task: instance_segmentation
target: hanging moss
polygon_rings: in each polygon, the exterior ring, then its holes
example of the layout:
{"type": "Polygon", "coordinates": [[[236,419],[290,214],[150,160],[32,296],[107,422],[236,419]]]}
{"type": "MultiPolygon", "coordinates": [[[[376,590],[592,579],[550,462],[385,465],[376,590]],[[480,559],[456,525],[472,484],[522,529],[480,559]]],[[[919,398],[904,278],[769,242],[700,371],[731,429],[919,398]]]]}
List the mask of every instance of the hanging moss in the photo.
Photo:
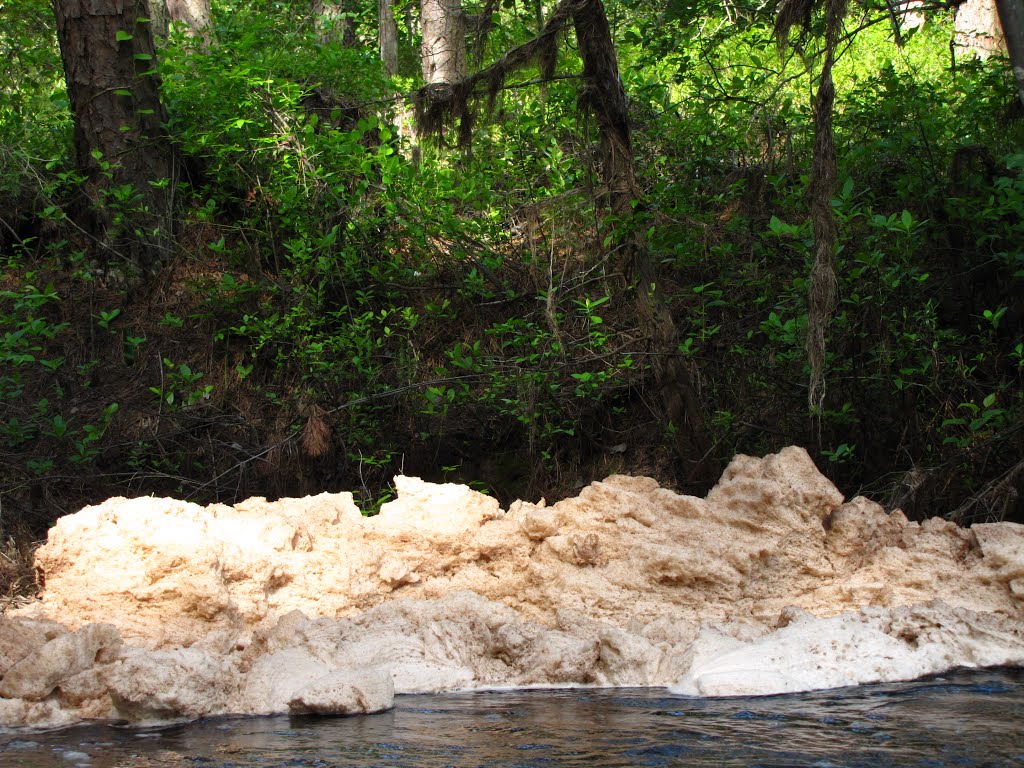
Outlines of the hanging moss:
{"type": "Polygon", "coordinates": [[[455,84],[429,84],[412,93],[415,120],[421,135],[443,141],[445,129],[457,127],[459,146],[468,146],[474,121],[473,101],[486,97],[488,111],[492,109],[499,93],[511,75],[531,66],[539,67],[542,82],[553,79],[557,62],[558,44],[572,17],[579,0],[562,0],[551,15],[540,34],[531,40],[510,50],[490,66],[455,84]]]}
{"type": "MultiPolygon", "coordinates": [[[[847,7],[847,0],[825,0],[825,49],[814,110],[814,142],[809,195],[814,242],[814,263],[811,273],[808,303],[808,323],[806,347],[810,371],[808,403],[812,412],[820,412],[823,407],[825,394],[824,362],[826,334],[831,316],[837,305],[838,284],[835,272],[834,257],[837,240],[836,224],[831,202],[835,193],[838,173],[832,121],[835,98],[835,90],[832,73],[843,20],[847,7]]],[[[793,26],[800,24],[806,34],[815,11],[815,0],[783,0],[778,9],[774,32],[781,46],[785,43],[793,26]]]]}

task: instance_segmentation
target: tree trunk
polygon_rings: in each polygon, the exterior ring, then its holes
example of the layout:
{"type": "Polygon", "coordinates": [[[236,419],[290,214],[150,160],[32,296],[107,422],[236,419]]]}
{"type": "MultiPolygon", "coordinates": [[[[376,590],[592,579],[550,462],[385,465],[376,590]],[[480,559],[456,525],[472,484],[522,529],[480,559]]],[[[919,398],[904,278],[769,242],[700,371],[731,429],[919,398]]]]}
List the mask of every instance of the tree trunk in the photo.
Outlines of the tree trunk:
{"type": "Polygon", "coordinates": [[[346,14],[345,4],[341,0],[313,0],[312,9],[315,18],[314,22],[318,39],[323,43],[339,43],[347,47],[354,47],[356,42],[355,30],[351,20],[346,14]]]}
{"type": "Polygon", "coordinates": [[[378,27],[379,33],[379,52],[386,72],[390,77],[398,73],[398,47],[397,38],[398,32],[392,4],[394,0],[378,0],[379,23],[378,27]]]}
{"type": "Polygon", "coordinates": [[[405,28],[407,40],[413,40],[419,28],[417,14],[414,12],[415,4],[410,2],[405,4],[404,8],[403,21],[405,28]]]}
{"type": "Polygon", "coordinates": [[[424,81],[429,84],[439,84],[450,85],[463,80],[466,74],[466,57],[465,24],[460,0],[421,0],[422,52],[422,68],[424,81]]]}
{"type": "Polygon", "coordinates": [[[996,0],[996,4],[999,18],[1005,38],[1005,42],[1016,83],[1020,100],[1024,105],[1024,0],[996,0]]]}
{"type": "MultiPolygon", "coordinates": [[[[624,272],[635,288],[641,324],[650,328],[656,382],[665,416],[675,430],[676,447],[681,459],[687,463],[686,474],[692,483],[702,483],[708,479],[706,459],[711,447],[703,423],[694,372],[678,352],[678,332],[670,310],[661,297],[656,266],[652,263],[643,232],[627,225],[617,244],[624,272]]],[[[584,90],[580,102],[589,109],[597,123],[600,135],[599,159],[603,201],[617,224],[628,221],[641,198],[636,177],[628,114],[627,99],[619,75],[617,58],[602,0],[577,0],[573,12],[573,21],[583,65],[584,90]]]]}
{"type": "Polygon", "coordinates": [[[625,216],[632,210],[633,202],[639,198],[628,117],[627,100],[619,75],[617,58],[606,17],[600,0],[583,0],[578,3],[573,15],[580,55],[583,61],[584,90],[581,101],[594,116],[599,126],[601,174],[604,183],[608,206],[616,216],[625,216]]]}
{"type": "Polygon", "coordinates": [[[154,71],[154,44],[149,24],[150,10],[147,0],[54,0],[54,12],[74,126],[74,147],[78,166],[85,177],[84,191],[91,202],[92,219],[87,225],[106,247],[107,262],[111,254],[124,256],[142,277],[152,275],[169,259],[172,230],[172,197],[177,167],[172,148],[162,128],[165,119],[158,92],[159,80],[154,71]]]}
{"type": "Polygon", "coordinates": [[[150,0],[150,27],[155,43],[162,46],[165,43],[170,31],[170,16],[166,0],[150,0]]]}
{"type": "Polygon", "coordinates": [[[151,27],[154,35],[162,41],[166,39],[171,23],[191,37],[201,37],[205,47],[211,42],[212,22],[210,0],[150,0],[150,8],[152,15],[151,27]]]}
{"type": "Polygon", "coordinates": [[[168,13],[172,22],[179,24],[190,34],[194,35],[208,32],[211,22],[211,12],[209,0],[167,0],[168,13]]]}
{"type": "Polygon", "coordinates": [[[997,12],[995,0],[966,0],[956,8],[954,23],[954,41],[957,47],[966,53],[973,53],[983,59],[1004,49],[1004,42],[997,12]]]}

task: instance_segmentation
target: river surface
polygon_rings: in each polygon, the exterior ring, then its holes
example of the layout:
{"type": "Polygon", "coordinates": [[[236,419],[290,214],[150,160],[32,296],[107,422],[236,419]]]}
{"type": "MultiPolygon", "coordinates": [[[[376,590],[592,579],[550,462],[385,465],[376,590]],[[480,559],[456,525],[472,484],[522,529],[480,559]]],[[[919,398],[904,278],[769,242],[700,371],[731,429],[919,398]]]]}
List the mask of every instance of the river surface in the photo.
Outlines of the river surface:
{"type": "Polygon", "coordinates": [[[554,766],[970,766],[1024,765],[1024,670],[958,671],[913,683],[877,685],[804,694],[755,698],[693,699],[650,689],[593,689],[484,692],[397,697],[395,710],[384,714],[349,718],[281,717],[216,719],[146,731],[95,725],[44,733],[0,734],[0,766],[117,768],[188,766],[195,768],[287,768],[348,766],[419,768],[475,766],[528,768],[554,766]]]}

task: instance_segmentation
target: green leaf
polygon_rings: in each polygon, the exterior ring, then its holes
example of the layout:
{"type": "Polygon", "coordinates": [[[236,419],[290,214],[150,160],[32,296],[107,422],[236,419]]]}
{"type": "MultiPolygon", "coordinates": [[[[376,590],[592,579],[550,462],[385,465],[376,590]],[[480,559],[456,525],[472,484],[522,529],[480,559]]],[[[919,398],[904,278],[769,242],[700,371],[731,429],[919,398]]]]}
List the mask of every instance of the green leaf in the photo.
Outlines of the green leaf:
{"type": "Polygon", "coordinates": [[[131,90],[125,89],[117,89],[114,91],[115,95],[131,97],[133,94],[131,90]]]}
{"type": "Polygon", "coordinates": [[[996,393],[992,393],[984,398],[983,403],[984,407],[989,408],[995,403],[996,399],[996,393]]]}
{"type": "Polygon", "coordinates": [[[129,41],[133,39],[133,35],[123,30],[118,30],[116,33],[116,40],[119,42],[125,41],[129,41]]]}
{"type": "Polygon", "coordinates": [[[791,225],[789,225],[780,220],[777,216],[773,215],[769,222],[769,230],[774,234],[779,236],[784,235],[793,234],[795,228],[791,225]]]}

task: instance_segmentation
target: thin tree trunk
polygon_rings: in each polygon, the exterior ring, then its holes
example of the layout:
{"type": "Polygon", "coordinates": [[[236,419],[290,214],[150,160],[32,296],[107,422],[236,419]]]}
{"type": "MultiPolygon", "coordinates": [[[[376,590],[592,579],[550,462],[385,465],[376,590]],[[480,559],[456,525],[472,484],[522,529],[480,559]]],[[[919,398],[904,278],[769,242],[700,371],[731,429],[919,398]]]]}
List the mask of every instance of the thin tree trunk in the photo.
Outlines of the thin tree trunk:
{"type": "Polygon", "coordinates": [[[169,259],[172,230],[172,196],[177,167],[172,148],[162,128],[165,118],[158,92],[159,80],[155,73],[154,46],[149,24],[150,12],[147,0],[54,0],[54,12],[74,126],[74,143],[77,165],[86,177],[84,190],[91,203],[92,219],[88,224],[98,239],[108,247],[106,262],[111,252],[122,254],[143,277],[153,274],[169,259]]]}
{"type": "Polygon", "coordinates": [[[1020,100],[1024,105],[1024,0],[996,0],[996,5],[1017,87],[1020,100]]]}
{"type": "Polygon", "coordinates": [[[465,24],[460,0],[421,0],[422,50],[422,68],[424,81],[429,84],[440,84],[449,85],[462,81],[466,74],[466,57],[465,24]]]}
{"type": "Polygon", "coordinates": [[[379,48],[380,56],[386,72],[390,77],[398,73],[398,45],[397,40],[398,32],[392,4],[394,0],[378,0],[379,32],[379,48]]]}
{"type": "Polygon", "coordinates": [[[414,39],[418,30],[418,16],[414,11],[415,4],[410,2],[404,6],[403,20],[406,32],[406,37],[410,40],[414,39]]]}
{"type": "MultiPolygon", "coordinates": [[[[641,198],[630,135],[627,100],[619,75],[617,57],[603,5],[600,0],[577,0],[573,10],[573,21],[583,65],[584,91],[580,102],[589,109],[597,123],[600,135],[599,160],[604,202],[616,222],[628,221],[641,198]]],[[[627,225],[617,245],[625,274],[635,286],[641,322],[650,328],[655,377],[665,416],[674,428],[678,453],[687,464],[687,476],[693,482],[703,482],[708,474],[705,462],[710,449],[699,402],[695,373],[677,351],[678,332],[670,310],[661,297],[656,267],[651,259],[643,233],[627,225]]]]}

